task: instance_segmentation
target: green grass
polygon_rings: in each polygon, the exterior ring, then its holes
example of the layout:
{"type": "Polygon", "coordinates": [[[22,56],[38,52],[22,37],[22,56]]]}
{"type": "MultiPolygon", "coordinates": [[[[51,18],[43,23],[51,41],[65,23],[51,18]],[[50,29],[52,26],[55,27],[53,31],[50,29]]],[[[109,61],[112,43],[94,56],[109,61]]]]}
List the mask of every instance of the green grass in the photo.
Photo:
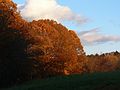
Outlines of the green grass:
{"type": "Polygon", "coordinates": [[[50,78],[42,80],[35,80],[27,82],[22,85],[7,89],[2,89],[5,90],[120,90],[120,71],[116,72],[102,73],[100,73],[89,74],[79,75],[64,76],[58,77],[50,78]]]}

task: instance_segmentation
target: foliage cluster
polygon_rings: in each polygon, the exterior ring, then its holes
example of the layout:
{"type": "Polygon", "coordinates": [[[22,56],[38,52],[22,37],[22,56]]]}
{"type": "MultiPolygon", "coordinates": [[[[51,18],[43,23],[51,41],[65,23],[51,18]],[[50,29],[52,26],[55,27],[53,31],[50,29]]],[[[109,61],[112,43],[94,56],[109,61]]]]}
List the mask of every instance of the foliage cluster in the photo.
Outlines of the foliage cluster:
{"type": "Polygon", "coordinates": [[[32,22],[28,22],[23,19],[17,11],[17,8],[15,3],[14,3],[10,0],[0,0],[0,87],[4,87],[21,83],[25,81],[34,79],[39,78],[43,78],[60,75],[66,75],[86,72],[85,58],[85,54],[82,46],[79,39],[74,31],[68,30],[67,28],[60,24],[52,20],[41,20],[37,21],[33,20],[32,22]]]}
{"type": "Polygon", "coordinates": [[[98,54],[94,55],[88,55],[87,57],[87,61],[88,59],[87,65],[89,69],[89,72],[106,72],[120,70],[120,54],[117,50],[116,52],[107,53],[99,55],[98,54]]]}

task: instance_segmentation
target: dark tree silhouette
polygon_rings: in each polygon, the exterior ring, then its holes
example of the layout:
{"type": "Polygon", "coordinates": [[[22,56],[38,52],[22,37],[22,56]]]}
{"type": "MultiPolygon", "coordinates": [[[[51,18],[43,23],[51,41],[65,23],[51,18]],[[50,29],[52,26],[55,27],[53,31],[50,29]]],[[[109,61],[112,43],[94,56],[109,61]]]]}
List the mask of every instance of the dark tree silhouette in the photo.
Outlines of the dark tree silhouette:
{"type": "Polygon", "coordinates": [[[23,35],[21,27],[22,27],[25,21],[21,19],[20,15],[17,12],[16,4],[15,4],[10,0],[1,0],[0,3],[0,9],[1,13],[0,20],[0,87],[9,86],[13,84],[15,84],[23,82],[24,80],[28,80],[28,78],[32,77],[29,74],[32,69],[29,68],[31,68],[30,63],[31,62],[30,60],[28,61],[26,50],[27,50],[27,41],[23,35]],[[21,21],[22,23],[22,24],[20,23],[21,21]]]}

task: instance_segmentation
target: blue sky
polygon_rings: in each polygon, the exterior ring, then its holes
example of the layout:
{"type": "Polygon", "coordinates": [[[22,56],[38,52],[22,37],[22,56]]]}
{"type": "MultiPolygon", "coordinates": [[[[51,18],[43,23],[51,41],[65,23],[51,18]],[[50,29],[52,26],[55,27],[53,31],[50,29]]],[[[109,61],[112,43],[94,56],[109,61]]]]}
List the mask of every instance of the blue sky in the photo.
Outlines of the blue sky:
{"type": "MultiPolygon", "coordinates": [[[[92,54],[106,52],[116,51],[116,50],[120,51],[120,17],[120,11],[119,13],[120,5],[120,0],[57,0],[58,4],[69,7],[73,13],[79,14],[85,18],[87,18],[87,22],[86,22],[83,24],[74,24],[68,21],[63,21],[63,24],[69,28],[70,29],[75,30],[78,34],[85,31],[93,31],[91,32],[95,33],[91,35],[96,35],[95,39],[97,36],[97,34],[100,38],[100,40],[93,40],[93,37],[92,40],[90,43],[93,42],[92,44],[84,44],[84,48],[86,53],[88,54],[92,54]],[[102,43],[98,43],[101,39],[102,43]],[[107,40],[102,40],[105,38],[107,40]],[[95,29],[97,30],[92,30],[95,29]],[[114,39],[111,38],[113,37],[114,39]],[[101,34],[101,38],[100,36],[101,34]],[[112,39],[109,39],[110,38],[112,39]]],[[[25,2],[25,0],[12,0],[18,4],[21,4],[25,2]]],[[[84,34],[83,37],[81,35],[80,38],[88,38],[85,36],[89,34],[88,33],[86,34],[84,34]]]]}

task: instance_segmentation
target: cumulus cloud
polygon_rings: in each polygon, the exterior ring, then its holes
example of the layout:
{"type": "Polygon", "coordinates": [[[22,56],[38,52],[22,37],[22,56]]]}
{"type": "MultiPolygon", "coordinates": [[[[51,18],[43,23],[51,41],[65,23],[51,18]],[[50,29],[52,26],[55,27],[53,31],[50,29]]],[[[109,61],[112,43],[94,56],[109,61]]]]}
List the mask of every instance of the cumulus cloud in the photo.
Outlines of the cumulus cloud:
{"type": "Polygon", "coordinates": [[[100,32],[99,28],[97,28],[87,31],[80,32],[79,35],[83,44],[86,45],[91,45],[100,43],[113,42],[120,42],[120,36],[110,35],[104,35],[101,33],[100,32]]]}
{"type": "Polygon", "coordinates": [[[19,5],[18,7],[21,13],[21,14],[23,17],[24,18],[30,21],[34,20],[45,19],[52,19],[58,21],[69,21],[79,24],[83,23],[87,21],[87,19],[83,17],[78,14],[76,14],[73,12],[72,11],[69,7],[60,5],[61,4],[58,4],[57,0],[26,0],[25,4],[19,5]]]}

